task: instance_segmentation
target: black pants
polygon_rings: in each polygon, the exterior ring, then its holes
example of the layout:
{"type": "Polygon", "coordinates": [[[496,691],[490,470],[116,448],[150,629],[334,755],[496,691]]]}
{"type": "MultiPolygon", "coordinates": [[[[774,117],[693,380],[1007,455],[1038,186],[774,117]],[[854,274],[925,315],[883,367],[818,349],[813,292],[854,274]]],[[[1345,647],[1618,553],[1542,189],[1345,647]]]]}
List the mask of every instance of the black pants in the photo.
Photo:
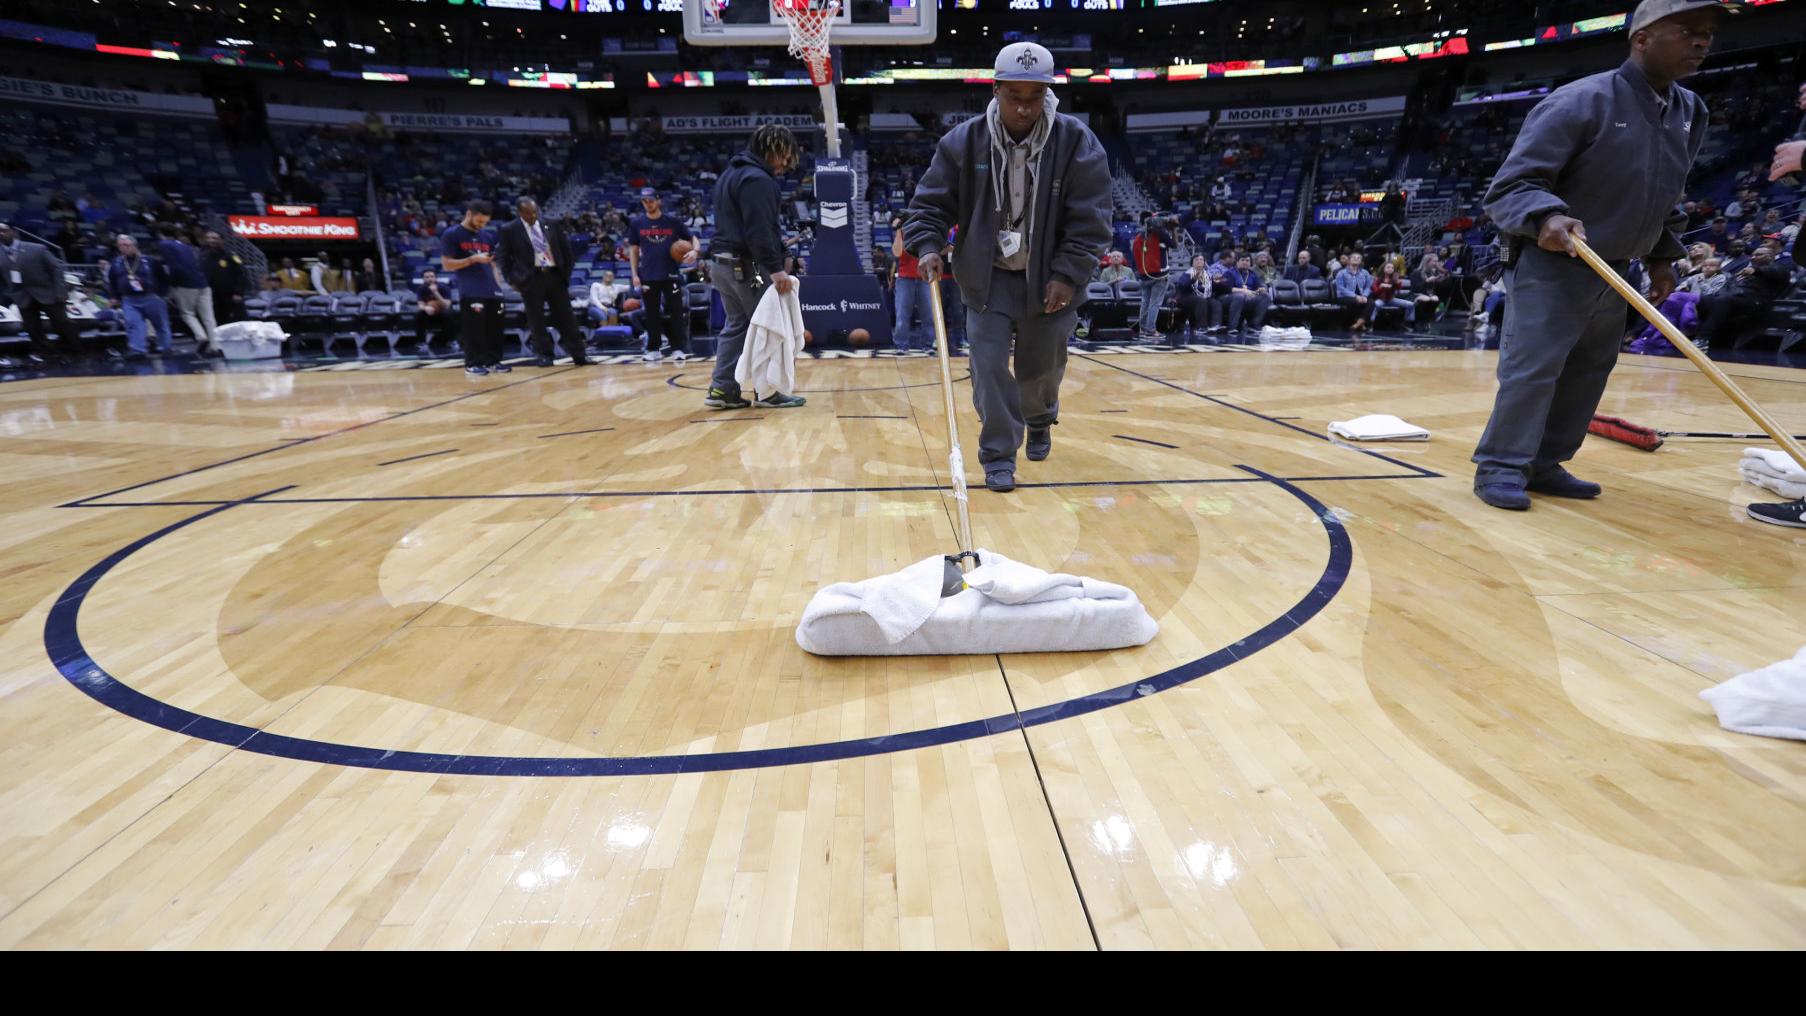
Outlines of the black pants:
{"type": "Polygon", "coordinates": [[[501,362],[501,327],[503,304],[501,296],[477,298],[462,298],[460,312],[460,328],[467,367],[475,366],[490,367],[501,362]]]}
{"type": "Polygon", "coordinates": [[[242,319],[242,303],[230,293],[223,293],[216,288],[212,290],[212,302],[216,325],[234,322],[242,319]]]}
{"type": "Polygon", "coordinates": [[[642,291],[645,330],[648,337],[648,351],[658,351],[662,339],[668,338],[673,351],[690,352],[689,326],[689,314],[684,286],[679,279],[665,280],[643,280],[642,291]]]}
{"type": "Polygon", "coordinates": [[[556,270],[536,270],[521,288],[529,336],[529,344],[536,357],[549,358],[554,355],[552,339],[546,330],[548,316],[566,353],[579,360],[585,357],[583,340],[572,311],[571,301],[566,284],[556,270]]]}
{"type": "Polygon", "coordinates": [[[414,319],[415,332],[417,343],[422,346],[428,346],[428,331],[437,331],[446,342],[457,340],[458,319],[447,309],[435,314],[429,314],[417,310],[414,319]]]}
{"type": "Polygon", "coordinates": [[[1363,302],[1357,297],[1337,297],[1335,302],[1344,309],[1344,322],[1343,327],[1351,327],[1358,321],[1364,321],[1371,310],[1371,301],[1363,302]]]}
{"type": "Polygon", "coordinates": [[[79,351],[79,335],[69,319],[62,303],[40,304],[28,298],[20,299],[18,307],[23,323],[30,338],[33,351],[39,356],[74,355],[79,351]],[[57,331],[62,341],[60,349],[51,344],[44,326],[43,315],[48,315],[51,324],[57,331]]]}
{"type": "Polygon", "coordinates": [[[1727,338],[1734,339],[1741,330],[1760,323],[1768,307],[1759,298],[1747,294],[1722,292],[1703,297],[1698,303],[1699,328],[1698,337],[1708,344],[1715,344],[1727,338]]]}

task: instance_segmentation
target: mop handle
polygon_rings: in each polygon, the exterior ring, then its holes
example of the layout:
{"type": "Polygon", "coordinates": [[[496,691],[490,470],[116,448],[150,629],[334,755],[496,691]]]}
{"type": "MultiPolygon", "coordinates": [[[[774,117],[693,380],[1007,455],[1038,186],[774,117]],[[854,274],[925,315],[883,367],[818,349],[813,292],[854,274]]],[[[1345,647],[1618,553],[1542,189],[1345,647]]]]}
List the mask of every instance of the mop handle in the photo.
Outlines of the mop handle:
{"type": "MultiPolygon", "coordinates": [[[[932,322],[935,330],[946,416],[950,453],[960,451],[960,445],[952,378],[949,341],[940,294],[941,281],[937,279],[930,287],[930,306],[932,322]]],[[[958,537],[961,554],[966,555],[973,551],[972,534],[967,502],[964,498],[956,498],[959,528],[958,537]]],[[[962,556],[960,560],[962,569],[968,559],[962,556]]],[[[958,457],[963,463],[963,454],[958,457]]]]}
{"type": "Polygon", "coordinates": [[[1778,443],[1802,468],[1806,470],[1806,451],[1787,431],[1783,429],[1729,377],[1656,308],[1607,264],[1582,240],[1569,234],[1574,251],[1583,260],[1655,327],[1764,431],[1767,435],[1778,443]]]}

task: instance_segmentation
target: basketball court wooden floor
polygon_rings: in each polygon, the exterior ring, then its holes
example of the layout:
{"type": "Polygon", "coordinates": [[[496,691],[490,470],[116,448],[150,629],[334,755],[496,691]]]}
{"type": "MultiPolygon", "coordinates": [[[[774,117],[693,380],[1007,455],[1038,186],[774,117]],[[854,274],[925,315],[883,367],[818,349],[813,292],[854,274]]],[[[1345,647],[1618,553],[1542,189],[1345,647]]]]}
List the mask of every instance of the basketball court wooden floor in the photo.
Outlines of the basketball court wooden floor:
{"type": "MultiPolygon", "coordinates": [[[[794,620],[820,584],[881,574],[952,545],[933,360],[815,361],[798,366],[810,405],[794,411],[711,414],[700,407],[702,366],[530,370],[473,383],[451,369],[41,380],[1,386],[5,585],[0,588],[0,943],[7,947],[926,947],[1806,947],[1806,746],[1721,732],[1697,691],[1806,644],[1806,534],[1747,521],[1734,469],[1742,441],[1675,441],[1655,455],[1591,440],[1575,469],[1608,485],[1606,498],[1501,514],[1472,499],[1467,458],[1490,403],[1493,353],[1278,353],[1074,356],[1052,459],[1023,466],[1015,495],[972,494],[979,542],[1026,561],[1129,583],[1162,624],[1151,646],[1106,654],[880,660],[816,660],[794,645],[794,620]],[[1323,439],[1327,420],[1390,411],[1434,430],[1431,443],[1356,450],[1323,439]]],[[[1604,409],[1674,431],[1748,428],[1685,364],[1627,357],[1604,409]]],[[[1806,373],[1732,368],[1789,426],[1806,431],[1806,373]]]]}

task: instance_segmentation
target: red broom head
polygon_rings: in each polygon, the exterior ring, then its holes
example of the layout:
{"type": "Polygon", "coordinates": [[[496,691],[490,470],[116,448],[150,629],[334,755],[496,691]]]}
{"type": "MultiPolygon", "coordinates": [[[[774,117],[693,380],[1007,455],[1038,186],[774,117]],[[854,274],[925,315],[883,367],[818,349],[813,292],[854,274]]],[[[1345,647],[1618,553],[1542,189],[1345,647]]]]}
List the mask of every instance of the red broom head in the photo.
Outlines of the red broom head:
{"type": "Polygon", "coordinates": [[[1663,438],[1653,429],[1635,424],[1620,418],[1595,415],[1588,428],[1591,433],[1647,451],[1653,452],[1663,444],[1663,438]]]}

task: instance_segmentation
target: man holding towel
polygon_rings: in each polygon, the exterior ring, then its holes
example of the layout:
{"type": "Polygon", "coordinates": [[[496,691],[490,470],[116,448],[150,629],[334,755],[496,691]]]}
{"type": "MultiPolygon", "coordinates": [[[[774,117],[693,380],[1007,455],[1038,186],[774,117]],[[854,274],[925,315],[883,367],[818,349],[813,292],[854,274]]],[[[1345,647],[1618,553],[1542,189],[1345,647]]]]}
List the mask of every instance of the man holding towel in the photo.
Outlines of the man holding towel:
{"type": "Polygon", "coordinates": [[[1082,122],[1057,112],[1051,52],[1035,43],[1008,45],[996,56],[992,102],[986,112],[949,130],[938,143],[932,163],[913,195],[904,229],[905,248],[918,256],[918,274],[931,287],[947,269],[941,253],[953,226],[959,229],[957,284],[964,302],[975,406],[981,419],[980,456],[988,489],[1001,493],[1015,489],[1016,453],[1026,434],[1028,459],[1039,462],[1049,455],[1069,339],[1076,325],[1078,305],[1111,237],[1111,181],[1105,149],[1082,122]]]}
{"type": "Polygon", "coordinates": [[[1476,495],[1488,505],[1513,511],[1530,508],[1529,492],[1567,498],[1594,498],[1601,486],[1576,478],[1562,466],[1579,450],[1618,355],[1626,315],[1621,297],[1574,253],[1573,239],[1585,240],[1620,275],[1638,257],[1648,266],[1651,302],[1659,306],[1677,287],[1672,263],[1686,254],[1678,238],[1687,219],[1679,205],[1690,169],[1706,138],[1707,106],[1700,97],[1675,82],[1697,71],[1709,51],[1722,8],[1715,0],[1642,0],[1630,21],[1631,55],[1621,67],[1561,86],[1532,110],[1485,198],[1485,210],[1510,237],[1517,254],[1507,277],[1507,308],[1497,371],[1499,389],[1489,423],[1474,454],[1476,495]]]}

